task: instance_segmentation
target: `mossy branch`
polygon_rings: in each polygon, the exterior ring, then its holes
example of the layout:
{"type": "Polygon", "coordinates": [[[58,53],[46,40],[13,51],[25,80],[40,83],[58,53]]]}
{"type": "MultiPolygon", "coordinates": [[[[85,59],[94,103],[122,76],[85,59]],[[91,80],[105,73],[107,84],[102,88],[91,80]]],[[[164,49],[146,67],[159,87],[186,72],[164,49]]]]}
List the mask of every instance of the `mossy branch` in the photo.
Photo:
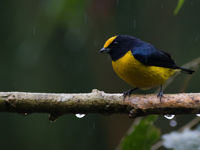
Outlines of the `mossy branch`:
{"type": "Polygon", "coordinates": [[[62,94],[40,93],[16,92],[0,92],[0,112],[14,112],[27,114],[32,113],[48,113],[51,115],[50,119],[53,120],[62,115],[69,113],[85,113],[83,114],[92,113],[110,114],[119,113],[127,114],[131,117],[135,117],[142,116],[150,114],[183,114],[200,113],[200,93],[192,93],[170,94],[165,94],[161,103],[159,98],[155,95],[151,94],[147,95],[139,95],[133,94],[129,97],[123,98],[122,94],[109,94],[99,91],[95,89],[91,93],[69,94],[62,94]]]}

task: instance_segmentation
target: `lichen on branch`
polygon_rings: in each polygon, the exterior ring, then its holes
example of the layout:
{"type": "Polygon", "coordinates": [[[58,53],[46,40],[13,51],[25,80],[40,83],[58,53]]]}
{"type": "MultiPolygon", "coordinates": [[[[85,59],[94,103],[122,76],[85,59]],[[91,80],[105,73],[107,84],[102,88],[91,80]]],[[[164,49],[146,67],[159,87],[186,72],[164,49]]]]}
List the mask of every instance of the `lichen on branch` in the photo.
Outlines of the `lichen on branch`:
{"type": "Polygon", "coordinates": [[[165,94],[161,102],[157,96],[153,94],[144,95],[132,94],[131,96],[124,99],[122,94],[109,94],[95,89],[90,93],[67,94],[59,93],[40,93],[18,92],[0,92],[0,112],[6,112],[27,113],[25,114],[34,113],[47,113],[51,114],[51,118],[56,118],[59,116],[70,113],[76,114],[77,113],[82,113],[86,114],[90,113],[111,114],[121,113],[122,114],[127,114],[131,117],[135,117],[147,115],[152,114],[187,114],[200,113],[200,93],[191,93],[169,94],[165,94]]]}

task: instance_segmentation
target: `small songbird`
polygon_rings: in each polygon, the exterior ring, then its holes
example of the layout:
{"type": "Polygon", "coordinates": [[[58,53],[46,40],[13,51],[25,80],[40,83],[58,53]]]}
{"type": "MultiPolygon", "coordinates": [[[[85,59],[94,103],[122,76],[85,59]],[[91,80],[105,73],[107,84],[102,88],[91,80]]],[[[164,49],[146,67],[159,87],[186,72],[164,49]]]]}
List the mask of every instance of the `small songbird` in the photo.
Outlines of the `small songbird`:
{"type": "Polygon", "coordinates": [[[160,97],[160,102],[163,95],[163,91],[162,86],[166,81],[170,77],[177,71],[181,71],[191,74],[195,71],[177,66],[174,61],[168,53],[161,50],[156,49],[154,46],[149,43],[136,38],[132,36],[124,35],[118,35],[110,38],[106,41],[103,47],[99,52],[101,53],[105,53],[109,54],[112,60],[112,66],[117,75],[122,79],[135,88],[129,90],[124,93],[124,97],[129,96],[134,90],[139,89],[149,89],[160,85],[160,91],[157,96],[160,97]]]}

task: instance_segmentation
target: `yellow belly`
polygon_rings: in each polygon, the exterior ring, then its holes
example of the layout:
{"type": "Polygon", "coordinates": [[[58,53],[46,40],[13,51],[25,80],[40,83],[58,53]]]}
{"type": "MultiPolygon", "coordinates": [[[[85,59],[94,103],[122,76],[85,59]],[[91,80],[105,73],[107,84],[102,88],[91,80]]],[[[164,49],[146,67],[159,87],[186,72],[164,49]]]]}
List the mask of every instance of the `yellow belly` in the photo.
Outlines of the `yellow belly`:
{"type": "Polygon", "coordinates": [[[176,70],[167,68],[152,66],[148,66],[144,65],[134,58],[131,51],[128,51],[124,56],[116,61],[112,61],[112,65],[114,70],[118,76],[129,84],[135,87],[143,89],[147,89],[150,88],[164,84],[167,79],[171,76],[173,75],[176,70]]]}

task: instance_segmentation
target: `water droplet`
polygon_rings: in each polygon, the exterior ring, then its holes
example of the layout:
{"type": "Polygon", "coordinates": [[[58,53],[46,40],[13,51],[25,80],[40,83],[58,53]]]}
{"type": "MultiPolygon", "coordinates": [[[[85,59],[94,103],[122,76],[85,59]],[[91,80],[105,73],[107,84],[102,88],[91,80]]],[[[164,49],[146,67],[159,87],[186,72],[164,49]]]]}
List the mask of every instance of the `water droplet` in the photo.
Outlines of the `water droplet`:
{"type": "Polygon", "coordinates": [[[84,114],[76,114],[74,115],[78,118],[82,118],[86,115],[84,114]]]}
{"type": "Polygon", "coordinates": [[[32,32],[33,36],[37,35],[36,34],[36,29],[37,28],[33,27],[32,32]]]}
{"type": "Polygon", "coordinates": [[[108,104],[107,103],[106,108],[109,108],[111,106],[108,104]]]}
{"type": "Polygon", "coordinates": [[[94,122],[93,124],[93,129],[97,128],[96,127],[96,124],[94,122]]]}
{"type": "Polygon", "coordinates": [[[200,114],[196,114],[197,117],[200,117],[200,114]]]}
{"type": "Polygon", "coordinates": [[[162,10],[164,8],[164,4],[162,2],[161,6],[162,10]]]}
{"type": "Polygon", "coordinates": [[[118,6],[119,4],[119,0],[116,0],[117,4],[118,6]]]}
{"type": "Polygon", "coordinates": [[[164,117],[170,120],[174,118],[176,116],[172,114],[166,114],[168,115],[164,115],[164,117]]]}
{"type": "Polygon", "coordinates": [[[199,33],[198,35],[195,36],[194,41],[194,42],[198,42],[200,37],[199,33]]]}
{"type": "Polygon", "coordinates": [[[133,23],[133,28],[135,31],[136,27],[136,20],[134,18],[133,23]]]}
{"type": "Polygon", "coordinates": [[[88,16],[85,12],[84,17],[84,23],[87,24],[88,24],[88,16]]]}
{"type": "Polygon", "coordinates": [[[171,127],[173,127],[177,126],[177,121],[175,120],[170,120],[170,123],[169,123],[171,127]]]}

